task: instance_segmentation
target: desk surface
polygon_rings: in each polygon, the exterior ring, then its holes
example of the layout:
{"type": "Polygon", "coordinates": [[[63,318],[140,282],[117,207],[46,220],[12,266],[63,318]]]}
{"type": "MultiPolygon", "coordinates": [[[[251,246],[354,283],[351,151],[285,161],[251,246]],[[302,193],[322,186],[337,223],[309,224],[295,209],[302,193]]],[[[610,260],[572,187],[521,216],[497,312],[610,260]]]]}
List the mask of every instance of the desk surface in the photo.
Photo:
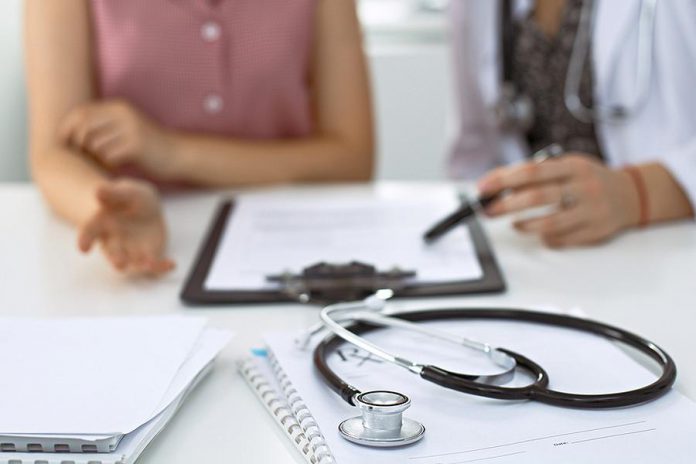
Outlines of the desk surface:
{"type": "MultiPolygon", "coordinates": [[[[161,281],[131,281],[112,272],[97,253],[86,258],[77,253],[75,232],[48,211],[35,188],[27,184],[0,184],[0,258],[0,315],[28,315],[49,317],[187,313],[209,317],[212,325],[231,329],[238,335],[221,356],[212,374],[197,388],[172,422],[143,454],[140,462],[173,464],[196,462],[218,462],[221,457],[235,456],[238,463],[302,462],[236,372],[235,361],[246,355],[250,347],[259,346],[262,333],[267,330],[300,330],[316,321],[317,309],[295,305],[271,305],[194,310],[183,307],[177,296],[220,195],[200,194],[170,197],[165,200],[167,217],[171,227],[170,248],[179,268],[161,281]]],[[[626,234],[606,245],[590,249],[548,251],[533,239],[516,234],[504,220],[484,222],[509,285],[509,291],[503,295],[399,302],[403,308],[434,304],[553,305],[565,308],[582,307],[591,317],[621,326],[655,340],[673,355],[680,369],[677,388],[696,400],[696,368],[693,358],[696,347],[696,229],[692,223],[674,224],[626,234]]],[[[389,184],[389,188],[428,189],[428,184],[389,184]]]]}

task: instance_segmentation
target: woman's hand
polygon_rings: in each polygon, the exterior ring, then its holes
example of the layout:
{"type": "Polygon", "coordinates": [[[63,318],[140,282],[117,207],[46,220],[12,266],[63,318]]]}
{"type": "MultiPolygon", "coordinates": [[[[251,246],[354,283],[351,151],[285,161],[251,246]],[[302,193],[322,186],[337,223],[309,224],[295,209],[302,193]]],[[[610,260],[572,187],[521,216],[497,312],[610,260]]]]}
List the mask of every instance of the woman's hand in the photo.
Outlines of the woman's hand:
{"type": "Polygon", "coordinates": [[[120,100],[108,100],[83,104],[73,109],[63,120],[59,130],[60,141],[95,157],[101,164],[112,169],[128,164],[135,165],[154,178],[162,180],[170,180],[172,160],[169,140],[166,131],[127,102],[120,100]]]}
{"type": "Polygon", "coordinates": [[[538,235],[550,247],[561,247],[594,244],[607,240],[622,230],[637,225],[640,214],[639,198],[634,184],[628,173],[611,169],[589,156],[581,154],[568,154],[560,158],[548,160],[542,163],[528,163],[516,166],[496,168],[479,181],[479,188],[483,196],[503,192],[502,198],[487,208],[487,214],[494,216],[523,211],[530,208],[548,205],[559,205],[558,210],[542,217],[518,221],[514,225],[520,232],[538,235]]]}
{"type": "Polygon", "coordinates": [[[117,270],[134,275],[159,276],[173,269],[175,263],[163,256],[166,243],[166,231],[157,191],[151,186],[141,181],[131,180],[117,180],[99,189],[96,194],[100,209],[79,231],[79,249],[88,253],[95,243],[99,244],[106,257],[117,270]]]}

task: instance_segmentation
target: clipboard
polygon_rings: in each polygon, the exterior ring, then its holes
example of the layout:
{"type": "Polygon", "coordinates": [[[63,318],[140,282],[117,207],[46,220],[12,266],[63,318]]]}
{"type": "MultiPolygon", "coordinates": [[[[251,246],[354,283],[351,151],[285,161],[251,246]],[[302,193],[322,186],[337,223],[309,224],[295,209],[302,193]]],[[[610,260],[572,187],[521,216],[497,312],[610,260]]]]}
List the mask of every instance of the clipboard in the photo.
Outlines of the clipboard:
{"type": "MultiPolygon", "coordinates": [[[[205,288],[205,282],[214,259],[226,226],[235,209],[235,199],[222,201],[215,213],[180,294],[180,298],[185,305],[194,306],[227,305],[263,303],[297,303],[298,300],[281,289],[251,291],[247,290],[211,290],[205,288]]],[[[475,280],[407,284],[394,290],[394,297],[429,297],[474,294],[503,293],[506,289],[506,284],[501,270],[481,224],[475,217],[467,222],[471,237],[482,272],[482,277],[475,280]]]]}

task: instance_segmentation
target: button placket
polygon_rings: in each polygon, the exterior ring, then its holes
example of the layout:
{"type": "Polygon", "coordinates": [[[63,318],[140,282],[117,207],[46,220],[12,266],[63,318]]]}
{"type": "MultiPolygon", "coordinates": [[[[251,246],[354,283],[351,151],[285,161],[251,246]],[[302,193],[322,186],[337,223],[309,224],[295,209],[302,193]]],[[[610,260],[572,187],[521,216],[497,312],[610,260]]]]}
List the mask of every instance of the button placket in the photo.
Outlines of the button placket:
{"type": "MultiPolygon", "coordinates": [[[[216,48],[219,46],[222,39],[222,27],[220,23],[213,19],[207,19],[202,22],[200,30],[201,39],[205,42],[210,44],[216,48]]],[[[204,98],[202,103],[204,111],[210,115],[216,115],[222,112],[224,108],[224,100],[221,94],[215,91],[210,91],[204,98]]]]}

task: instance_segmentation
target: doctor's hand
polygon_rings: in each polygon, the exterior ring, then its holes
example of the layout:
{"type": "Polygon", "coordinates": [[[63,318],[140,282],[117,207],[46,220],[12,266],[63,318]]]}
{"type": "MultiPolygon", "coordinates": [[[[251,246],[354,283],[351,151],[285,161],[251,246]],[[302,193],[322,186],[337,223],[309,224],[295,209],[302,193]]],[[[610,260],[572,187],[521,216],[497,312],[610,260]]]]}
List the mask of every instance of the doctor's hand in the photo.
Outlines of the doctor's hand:
{"type": "Polygon", "coordinates": [[[624,229],[638,225],[640,218],[640,207],[638,194],[630,175],[624,171],[612,170],[592,157],[581,154],[568,154],[556,159],[550,159],[541,163],[529,163],[495,169],[479,181],[479,189],[483,196],[503,192],[503,196],[485,210],[491,217],[524,211],[530,208],[548,205],[559,206],[554,212],[541,217],[515,221],[514,226],[520,232],[537,235],[549,246],[553,248],[595,244],[609,239],[624,229]]]}
{"type": "Polygon", "coordinates": [[[78,243],[80,250],[87,254],[95,244],[99,244],[106,257],[117,270],[130,275],[156,277],[174,269],[174,262],[164,257],[164,251],[166,243],[166,230],[158,195],[155,188],[144,182],[133,180],[116,180],[102,187],[96,192],[99,208],[95,215],[80,228],[78,243]]]}
{"type": "Polygon", "coordinates": [[[134,165],[157,180],[169,180],[171,166],[169,139],[165,130],[140,112],[128,102],[121,100],[106,100],[87,103],[79,106],[70,111],[64,119],[59,129],[59,139],[63,144],[74,147],[93,157],[106,168],[114,169],[126,165],[134,165]]]}

